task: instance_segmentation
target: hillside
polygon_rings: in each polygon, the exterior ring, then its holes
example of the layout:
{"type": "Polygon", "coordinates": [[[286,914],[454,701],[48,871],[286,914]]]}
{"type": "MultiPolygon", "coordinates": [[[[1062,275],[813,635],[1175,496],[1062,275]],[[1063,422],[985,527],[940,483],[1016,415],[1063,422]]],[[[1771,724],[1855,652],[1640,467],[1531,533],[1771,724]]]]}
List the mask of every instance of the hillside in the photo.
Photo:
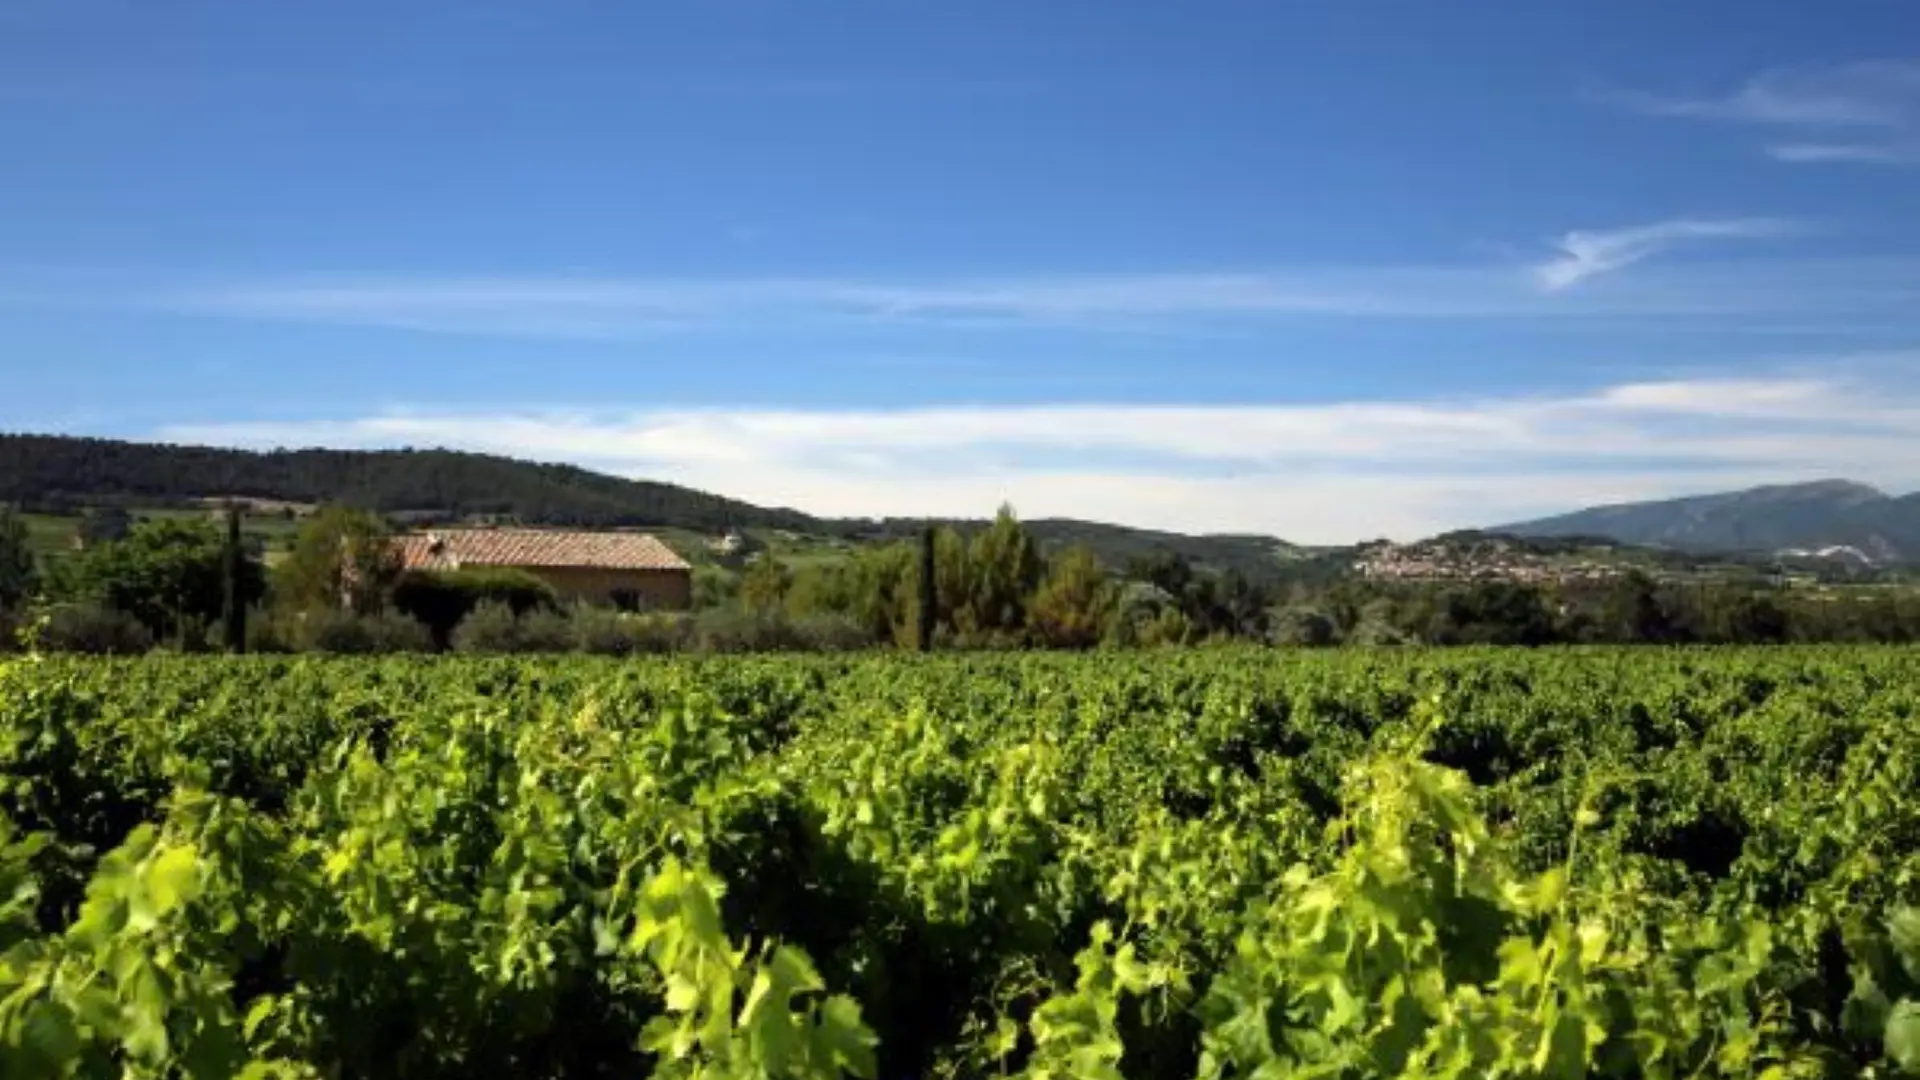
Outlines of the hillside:
{"type": "MultiPolygon", "coordinates": [[[[59,512],[94,503],[152,506],[187,505],[214,495],[303,504],[339,501],[414,520],[498,517],[528,524],[673,528],[711,534],[731,528],[778,530],[812,537],[875,540],[912,538],[927,522],[916,519],[854,520],[819,518],[797,510],[767,508],[671,484],[620,478],[570,466],[440,449],[379,451],[316,449],[257,451],[43,435],[0,434],[0,502],[59,512]]],[[[1196,536],[1067,519],[1039,519],[1027,524],[1043,545],[1086,544],[1113,566],[1156,551],[1171,551],[1200,566],[1262,577],[1311,574],[1318,563],[1307,551],[1268,536],[1196,536]]],[[[979,519],[944,522],[969,530],[985,524],[979,519]]]]}
{"type": "MultiPolygon", "coordinates": [[[[1344,571],[1346,549],[1318,549],[1301,547],[1267,535],[1191,535],[1073,519],[1037,518],[1023,521],[1024,528],[1047,548],[1081,544],[1098,553],[1104,561],[1116,567],[1161,552],[1175,552],[1195,564],[1223,571],[1232,570],[1256,579],[1324,579],[1344,571]]],[[[904,539],[917,534],[928,522],[917,519],[887,519],[867,524],[862,533],[873,538],[904,539]]],[[[934,522],[967,531],[985,525],[985,521],[957,519],[934,522]]]]}
{"type": "Polygon", "coordinates": [[[453,517],[500,515],[531,523],[562,525],[675,525],[714,531],[733,526],[819,531],[823,523],[798,511],[765,508],[673,485],[617,478],[566,465],[538,464],[495,456],[440,450],[365,451],[306,449],[265,452],[68,437],[0,434],[0,501],[36,507],[104,500],[163,504],[218,495],[308,503],[339,501],[386,513],[427,513],[453,517]]]}
{"type": "Polygon", "coordinates": [[[1769,552],[1850,549],[1877,563],[1920,560],[1920,495],[1893,497],[1866,485],[1840,479],[1799,484],[1767,486],[1720,494],[1594,507],[1554,517],[1500,526],[1491,531],[1534,537],[1603,536],[1624,543],[1696,552],[1769,552]]]}

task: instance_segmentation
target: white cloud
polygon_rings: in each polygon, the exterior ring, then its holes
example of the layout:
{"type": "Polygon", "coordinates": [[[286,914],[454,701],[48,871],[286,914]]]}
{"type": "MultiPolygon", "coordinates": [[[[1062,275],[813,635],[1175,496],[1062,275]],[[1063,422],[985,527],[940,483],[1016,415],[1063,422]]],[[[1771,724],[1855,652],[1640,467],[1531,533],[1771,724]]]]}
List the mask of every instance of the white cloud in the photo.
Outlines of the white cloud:
{"type": "Polygon", "coordinates": [[[1773,145],[1767,148],[1767,153],[1778,160],[1796,163],[1846,162],[1891,165],[1920,164],[1920,144],[1825,143],[1799,142],[1773,145]]]}
{"type": "Polygon", "coordinates": [[[1569,395],[1456,401],[1380,401],[1222,406],[1068,404],[1019,407],[941,407],[888,410],[666,409],[622,413],[599,410],[478,413],[396,412],[346,421],[180,426],[158,433],[169,440],[256,446],[449,446],[580,464],[833,516],[982,515],[1005,499],[1029,516],[1072,516],[1188,531],[1262,531],[1309,542],[1335,542],[1380,535],[1404,538],[1608,502],[1840,474],[1898,487],[1920,483],[1920,466],[1907,451],[1920,434],[1920,396],[1833,378],[1767,377],[1641,382],[1569,395]]]}
{"type": "Polygon", "coordinates": [[[1601,274],[1624,268],[1676,245],[1694,241],[1777,236],[1792,230],[1792,224],[1768,217],[1718,220],[1681,219],[1613,230],[1568,232],[1558,242],[1559,255],[1535,268],[1536,277],[1542,287],[1550,291],[1565,289],[1601,274]]]}
{"type": "Polygon", "coordinates": [[[1845,162],[1893,165],[1920,164],[1920,60],[1890,59],[1837,64],[1782,67],[1761,72],[1730,93],[1718,97],[1680,98],[1640,94],[1620,98],[1626,105],[1658,115],[1789,128],[1804,132],[1847,133],[1847,138],[1799,139],[1767,146],[1767,153],[1778,160],[1799,163],[1845,162]]]}

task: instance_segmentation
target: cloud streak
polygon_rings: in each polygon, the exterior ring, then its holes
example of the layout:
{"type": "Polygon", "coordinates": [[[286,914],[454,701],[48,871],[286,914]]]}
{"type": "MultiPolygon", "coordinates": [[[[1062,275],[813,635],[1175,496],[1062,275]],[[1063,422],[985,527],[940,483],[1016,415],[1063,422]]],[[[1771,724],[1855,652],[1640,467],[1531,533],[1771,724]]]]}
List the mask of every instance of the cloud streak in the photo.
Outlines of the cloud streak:
{"type": "Polygon", "coordinates": [[[1318,319],[1497,320],[1693,319],[1747,325],[1755,319],[1911,322],[1920,307],[1920,259],[1901,256],[1694,258],[1670,262],[1655,257],[1672,250],[1793,234],[1793,224],[1770,218],[1677,220],[1614,230],[1577,230],[1560,237],[1550,258],[1528,264],[1388,267],[1294,267],[1230,273],[1080,274],[922,279],[791,278],[363,278],[146,286],[64,293],[36,282],[12,285],[0,275],[0,302],[169,313],[196,317],[297,322],[469,335],[625,339],[704,330],[821,332],[893,324],[961,331],[1032,327],[1129,333],[1318,319]]]}
{"type": "Polygon", "coordinates": [[[1575,231],[1565,234],[1558,243],[1559,254],[1534,269],[1540,285],[1548,291],[1561,291],[1597,276],[1625,268],[1675,246],[1698,241],[1759,238],[1786,234],[1795,228],[1791,223],[1769,217],[1720,220],[1682,219],[1604,231],[1575,231]]]}
{"type": "Polygon", "coordinates": [[[1828,143],[1801,142],[1779,144],[1767,147],[1768,155],[1783,162],[1806,163],[1844,162],[1885,165],[1905,165],[1920,164],[1920,142],[1900,144],[1828,143]]]}
{"type": "Polygon", "coordinates": [[[1887,165],[1920,165],[1920,60],[1886,59],[1837,64],[1782,67],[1760,72],[1732,92],[1719,96],[1692,98],[1643,94],[1617,95],[1621,104],[1654,115],[1771,127],[1795,132],[1798,137],[1766,144],[1766,153],[1777,160],[1794,163],[1853,163],[1887,165]]]}
{"type": "Polygon", "coordinates": [[[1767,482],[1846,475],[1898,487],[1920,485],[1920,468],[1906,451],[1920,435],[1920,397],[1892,387],[1821,376],[1631,382],[1560,396],[1240,405],[1118,405],[1079,403],[997,408],[956,406],[882,410],[701,409],[396,412],[336,421],[179,426],[158,433],[171,440],[253,446],[449,446],[580,464],[838,516],[977,515],[1008,499],[1030,516],[1074,516],[1190,531],[1263,531],[1315,543],[1382,535],[1406,538],[1460,526],[1516,519],[1594,502],[1647,498],[1767,482]]]}

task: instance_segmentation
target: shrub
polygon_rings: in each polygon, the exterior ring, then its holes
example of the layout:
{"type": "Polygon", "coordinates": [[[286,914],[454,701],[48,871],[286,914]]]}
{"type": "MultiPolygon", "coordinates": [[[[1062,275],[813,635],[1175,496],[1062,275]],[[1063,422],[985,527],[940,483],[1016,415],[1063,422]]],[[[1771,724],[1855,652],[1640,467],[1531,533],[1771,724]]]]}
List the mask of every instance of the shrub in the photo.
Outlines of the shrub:
{"type": "Polygon", "coordinates": [[[245,646],[249,654],[283,654],[295,651],[294,628],[286,621],[268,610],[253,609],[247,617],[245,646]]]}
{"type": "Polygon", "coordinates": [[[700,651],[720,653],[768,652],[799,647],[791,625],[778,615],[757,613],[733,609],[720,609],[700,613],[691,621],[692,646],[700,651]]]}
{"type": "Polygon", "coordinates": [[[1270,642],[1277,645],[1309,647],[1322,647],[1336,644],[1337,628],[1329,616],[1312,608],[1294,607],[1283,610],[1275,619],[1269,633],[1270,642]]]}
{"type": "Polygon", "coordinates": [[[354,655],[432,651],[433,645],[428,630],[416,620],[394,613],[359,615],[341,611],[322,611],[304,615],[295,625],[294,641],[302,650],[341,655],[354,655]]]}
{"type": "Polygon", "coordinates": [[[458,623],[451,634],[451,643],[455,649],[465,652],[513,652],[518,640],[517,620],[511,608],[502,603],[482,603],[476,607],[458,623]]]}
{"type": "Polygon", "coordinates": [[[572,617],[574,643],[577,648],[590,654],[616,656],[674,652],[687,647],[690,621],[684,616],[669,614],[639,615],[584,607],[575,610],[572,617]]]}
{"type": "Polygon", "coordinates": [[[853,619],[842,615],[821,614],[804,616],[791,620],[791,631],[797,647],[811,651],[853,651],[871,647],[877,643],[869,630],[853,619]]]}
{"type": "Polygon", "coordinates": [[[555,611],[536,610],[517,616],[506,603],[488,602],[480,605],[455,628],[452,637],[453,647],[459,651],[490,653],[557,652],[571,651],[576,645],[575,629],[566,617],[555,611]]]}
{"type": "Polygon", "coordinates": [[[106,655],[129,655],[148,651],[153,645],[152,636],[139,620],[125,612],[91,603],[61,604],[48,610],[37,639],[40,646],[48,651],[106,655]]]}
{"type": "Polygon", "coordinates": [[[575,630],[566,616],[557,611],[544,609],[529,612],[517,618],[517,652],[569,652],[577,646],[575,630]]]}
{"type": "Polygon", "coordinates": [[[554,609],[558,601],[552,587],[533,574],[509,568],[478,568],[446,571],[415,571],[402,575],[393,592],[393,605],[427,627],[437,647],[448,646],[457,627],[484,604],[498,604],[512,616],[523,616],[537,610],[554,609]]]}
{"type": "Polygon", "coordinates": [[[1362,620],[1347,637],[1346,644],[1369,647],[1406,645],[1411,641],[1406,633],[1386,621],[1372,618],[1362,620]]]}
{"type": "Polygon", "coordinates": [[[714,566],[699,566],[694,569],[692,577],[692,595],[693,605],[696,610],[707,610],[722,607],[730,603],[738,593],[739,576],[723,568],[714,566]]]}

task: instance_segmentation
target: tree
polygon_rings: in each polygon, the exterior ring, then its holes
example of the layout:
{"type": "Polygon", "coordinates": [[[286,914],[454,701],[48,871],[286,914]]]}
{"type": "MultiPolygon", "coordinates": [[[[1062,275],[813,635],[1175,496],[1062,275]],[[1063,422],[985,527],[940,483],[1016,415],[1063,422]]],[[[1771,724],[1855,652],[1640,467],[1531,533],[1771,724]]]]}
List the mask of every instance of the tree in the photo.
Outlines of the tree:
{"type": "MultiPolygon", "coordinates": [[[[135,617],[156,640],[183,640],[190,630],[211,625],[221,614],[227,591],[226,547],[219,529],[205,520],[156,519],[137,523],[124,539],[99,545],[70,559],[64,579],[68,590],[77,598],[93,600],[135,617]]],[[[247,605],[258,601],[266,589],[259,564],[243,556],[237,569],[240,600],[247,605]]]]}
{"type": "Polygon", "coordinates": [[[1209,634],[1236,636],[1264,636],[1267,630],[1267,609],[1269,600],[1265,592],[1236,569],[1217,576],[1209,575],[1195,578],[1187,588],[1187,609],[1190,617],[1205,628],[1209,634]]]}
{"type": "Polygon", "coordinates": [[[891,640],[901,647],[917,647],[915,614],[920,608],[915,595],[918,582],[916,546],[905,542],[858,550],[846,565],[848,612],[875,640],[891,640]]]}
{"type": "Polygon", "coordinates": [[[344,506],[330,504],[309,518],[299,530],[288,558],[278,567],[276,584],[282,600],[299,609],[339,608],[365,614],[382,610],[401,571],[400,557],[384,523],[376,515],[344,506]]]}
{"type": "Polygon", "coordinates": [[[99,544],[120,540],[126,536],[132,525],[132,519],[124,507],[109,505],[85,508],[75,529],[75,538],[82,549],[99,544]]]}
{"type": "Polygon", "coordinates": [[[1633,571],[1611,584],[1603,601],[1599,618],[1603,639],[1625,643],[1653,643],[1670,641],[1676,636],[1671,622],[1661,604],[1654,582],[1644,573],[1633,571]]]}
{"type": "Polygon", "coordinates": [[[739,598],[749,610],[764,614],[778,610],[792,583],[792,577],[785,566],[769,553],[764,553],[751,563],[739,581],[739,598]]]}
{"type": "Polygon", "coordinates": [[[1270,638],[1274,644],[1309,647],[1326,647],[1337,643],[1338,631],[1334,619],[1324,612],[1308,607],[1295,606],[1283,610],[1273,622],[1270,632],[1270,638]]]}
{"type": "Polygon", "coordinates": [[[933,545],[934,590],[932,594],[936,623],[947,627],[957,636],[971,635],[984,628],[983,618],[975,606],[980,575],[968,540],[957,529],[942,527],[929,532],[933,545]]]}
{"type": "Polygon", "coordinates": [[[1046,578],[1035,593],[1028,608],[1030,625],[1047,645],[1062,648],[1086,648],[1098,644],[1105,632],[1115,606],[1115,593],[1097,556],[1087,547],[1075,545],[1056,556],[1046,578]]]}
{"type": "Polygon", "coordinates": [[[11,507],[0,506],[0,610],[17,606],[32,595],[37,581],[36,564],[31,548],[25,519],[11,507]]]}
{"type": "Polygon", "coordinates": [[[1193,567],[1183,556],[1171,551],[1159,550],[1148,555],[1136,557],[1128,566],[1128,577],[1153,585],[1176,599],[1184,597],[1193,578],[1193,567]]]}
{"type": "Polygon", "coordinates": [[[1539,588],[1500,580],[1446,588],[1436,595],[1430,594],[1421,608],[1423,637],[1428,643],[1442,645],[1542,645],[1555,639],[1554,619],[1539,588]]]}
{"type": "Polygon", "coordinates": [[[708,610],[729,605],[738,593],[738,579],[736,575],[718,566],[701,565],[694,568],[692,575],[692,605],[697,610],[708,610]]]}
{"type": "Polygon", "coordinates": [[[917,610],[915,646],[919,652],[927,652],[932,649],[937,617],[939,588],[938,584],[936,534],[933,526],[928,526],[922,535],[918,577],[917,610]]]}
{"type": "Polygon", "coordinates": [[[245,596],[245,568],[246,556],[242,543],[240,510],[231,504],[227,510],[227,528],[223,551],[223,605],[222,618],[226,651],[237,654],[245,652],[247,606],[245,596]]]}
{"type": "Polygon", "coordinates": [[[1027,601],[1037,587],[1045,571],[1045,564],[1033,539],[1020,525],[1009,505],[1003,504],[990,527],[974,537],[971,547],[973,582],[971,616],[977,629],[983,631],[1017,631],[1025,625],[1027,601]]]}

